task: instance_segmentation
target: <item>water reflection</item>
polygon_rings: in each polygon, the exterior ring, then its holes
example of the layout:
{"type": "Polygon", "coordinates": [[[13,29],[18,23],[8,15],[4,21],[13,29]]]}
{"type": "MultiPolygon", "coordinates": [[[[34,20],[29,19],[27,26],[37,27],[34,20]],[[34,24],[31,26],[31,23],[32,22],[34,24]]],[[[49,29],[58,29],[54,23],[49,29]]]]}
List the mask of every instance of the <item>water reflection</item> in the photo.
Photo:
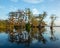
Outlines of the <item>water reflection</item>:
{"type": "Polygon", "coordinates": [[[46,41],[46,40],[42,34],[40,34],[38,39],[39,43],[41,40],[45,45],[46,41]]]}
{"type": "MultiPolygon", "coordinates": [[[[10,42],[11,44],[14,45],[14,43],[16,43],[16,48],[18,44],[19,46],[21,45],[24,46],[24,48],[33,48],[32,46],[35,46],[34,48],[37,46],[38,46],[38,48],[40,47],[43,46],[42,48],[45,48],[45,46],[44,45],[49,46],[50,45],[52,46],[51,44],[52,42],[51,41],[56,41],[57,39],[56,39],[57,36],[55,36],[55,32],[54,32],[54,29],[52,29],[50,28],[50,32],[49,31],[46,31],[46,28],[41,28],[40,30],[39,28],[32,28],[32,30],[30,32],[27,32],[25,29],[18,29],[17,30],[15,29],[13,31],[7,31],[8,36],[5,37],[8,37],[8,41],[6,41],[7,44],[10,45],[10,44],[7,43],[10,42]],[[45,32],[47,32],[49,34],[45,35],[45,32]],[[50,44],[48,43],[49,42],[49,40],[52,40],[50,41],[50,44]],[[50,38],[46,38],[46,36],[50,38]],[[47,36],[47,35],[50,35],[50,36],[47,36]],[[48,40],[48,39],[50,39],[48,40]],[[49,32],[49,33],[48,32],[49,32]],[[45,35],[45,36],[44,35],[45,35]]],[[[0,41],[1,41],[1,38],[0,41]]],[[[1,33],[0,33],[1,34],[1,33]]],[[[47,48],[48,48],[48,47],[47,48]]]]}
{"type": "Polygon", "coordinates": [[[53,27],[50,27],[51,33],[50,31],[51,36],[50,39],[51,41],[55,41],[56,39],[55,34],[54,36],[54,32],[55,32],[53,27]]]}
{"type": "Polygon", "coordinates": [[[28,32],[25,30],[26,29],[19,31],[21,30],[15,30],[14,28],[14,31],[10,31],[9,34],[9,41],[12,42],[22,43],[26,43],[28,46],[32,41],[32,40],[36,39],[36,40],[40,41],[45,44],[46,43],[46,39],[44,38],[43,33],[46,29],[44,28],[38,29],[40,28],[33,28],[32,31],[28,32]]]}

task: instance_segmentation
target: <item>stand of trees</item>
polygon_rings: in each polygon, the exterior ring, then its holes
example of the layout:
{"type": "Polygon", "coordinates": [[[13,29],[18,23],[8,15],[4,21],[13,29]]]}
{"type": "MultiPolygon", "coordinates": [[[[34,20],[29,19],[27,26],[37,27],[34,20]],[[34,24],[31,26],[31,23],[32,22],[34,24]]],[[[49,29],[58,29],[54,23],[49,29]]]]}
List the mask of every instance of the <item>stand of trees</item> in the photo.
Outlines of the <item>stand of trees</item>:
{"type": "MultiPolygon", "coordinates": [[[[10,29],[13,30],[15,26],[20,26],[22,28],[28,27],[26,29],[28,29],[28,32],[31,27],[30,27],[32,24],[33,26],[39,26],[40,25],[40,26],[46,26],[47,23],[46,24],[44,20],[46,18],[47,14],[46,12],[43,12],[43,14],[38,14],[37,18],[36,18],[36,15],[33,15],[32,11],[29,8],[25,8],[25,10],[19,10],[14,12],[9,12],[9,17],[8,20],[0,20],[0,28],[10,29]],[[27,20],[28,22],[27,23],[25,22],[27,18],[29,19],[27,20]],[[37,18],[40,20],[37,20],[37,18]],[[28,17],[26,17],[27,15],[28,17]],[[29,24],[31,24],[29,25],[29,24]],[[25,18],[24,17],[25,17],[25,18]],[[26,19],[25,18],[26,18],[26,19]],[[25,20],[24,19],[25,19],[25,20]]],[[[53,20],[53,16],[51,18],[53,23],[55,21],[53,20]]],[[[52,23],[51,23],[52,24],[52,23]]],[[[51,26],[52,26],[52,25],[51,26]]]]}

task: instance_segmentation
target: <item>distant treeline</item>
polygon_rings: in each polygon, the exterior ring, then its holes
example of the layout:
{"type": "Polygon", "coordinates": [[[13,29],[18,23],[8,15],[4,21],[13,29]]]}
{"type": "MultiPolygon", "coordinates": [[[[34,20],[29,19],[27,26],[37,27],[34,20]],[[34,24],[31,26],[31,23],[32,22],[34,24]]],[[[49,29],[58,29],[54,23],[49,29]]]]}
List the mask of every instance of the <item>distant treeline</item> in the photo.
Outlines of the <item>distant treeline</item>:
{"type": "Polygon", "coordinates": [[[8,24],[7,25],[7,20],[0,20],[0,29],[3,29],[1,28],[5,29],[8,24]]]}

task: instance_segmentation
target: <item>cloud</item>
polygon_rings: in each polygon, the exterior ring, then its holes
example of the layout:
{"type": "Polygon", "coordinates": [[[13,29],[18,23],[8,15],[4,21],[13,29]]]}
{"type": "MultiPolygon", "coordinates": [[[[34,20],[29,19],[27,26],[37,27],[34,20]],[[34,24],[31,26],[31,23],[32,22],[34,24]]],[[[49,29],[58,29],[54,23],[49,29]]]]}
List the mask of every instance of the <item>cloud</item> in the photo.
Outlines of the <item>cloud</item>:
{"type": "Polygon", "coordinates": [[[16,11],[18,8],[14,6],[10,6],[9,8],[9,12],[12,11],[16,11]]]}
{"type": "Polygon", "coordinates": [[[32,9],[33,14],[36,15],[40,13],[35,7],[34,9],[32,9]]]}
{"type": "Polygon", "coordinates": [[[9,0],[13,2],[18,2],[20,0],[9,0]]]}
{"type": "Polygon", "coordinates": [[[34,3],[34,4],[43,2],[45,0],[22,0],[29,3],[34,3]]]}
{"type": "Polygon", "coordinates": [[[2,5],[0,5],[0,20],[4,20],[7,19],[8,15],[7,17],[7,7],[2,5]]]}

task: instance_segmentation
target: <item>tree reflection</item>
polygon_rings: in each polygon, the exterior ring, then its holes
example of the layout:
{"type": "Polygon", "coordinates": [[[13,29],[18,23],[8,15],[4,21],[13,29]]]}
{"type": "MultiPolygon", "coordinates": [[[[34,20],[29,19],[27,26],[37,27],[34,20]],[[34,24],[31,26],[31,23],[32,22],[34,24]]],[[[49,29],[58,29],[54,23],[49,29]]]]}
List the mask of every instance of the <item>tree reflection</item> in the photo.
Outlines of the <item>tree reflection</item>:
{"type": "Polygon", "coordinates": [[[46,43],[46,39],[44,38],[43,33],[47,30],[44,28],[39,28],[39,35],[38,40],[43,42],[45,44],[46,43]]]}
{"type": "Polygon", "coordinates": [[[25,43],[26,45],[29,45],[34,37],[35,39],[37,39],[38,41],[42,41],[45,44],[46,43],[46,39],[44,38],[43,33],[45,31],[45,28],[41,28],[41,30],[39,30],[38,28],[34,28],[33,31],[31,31],[31,33],[27,32],[26,30],[20,31],[20,30],[17,30],[17,32],[14,32],[12,31],[9,33],[9,41],[11,41],[11,42],[17,42],[17,43],[25,43]],[[34,34],[32,35],[32,33],[34,34]],[[36,29],[34,30],[34,29],[36,29]],[[38,30],[37,30],[38,29],[38,30]],[[36,32],[35,31],[36,31],[36,32]]]}
{"type": "Polygon", "coordinates": [[[50,28],[51,32],[50,31],[51,35],[50,40],[55,41],[56,39],[56,37],[55,37],[53,28],[50,28]]]}
{"type": "Polygon", "coordinates": [[[14,34],[12,30],[9,34],[9,41],[14,42],[14,34]]]}

